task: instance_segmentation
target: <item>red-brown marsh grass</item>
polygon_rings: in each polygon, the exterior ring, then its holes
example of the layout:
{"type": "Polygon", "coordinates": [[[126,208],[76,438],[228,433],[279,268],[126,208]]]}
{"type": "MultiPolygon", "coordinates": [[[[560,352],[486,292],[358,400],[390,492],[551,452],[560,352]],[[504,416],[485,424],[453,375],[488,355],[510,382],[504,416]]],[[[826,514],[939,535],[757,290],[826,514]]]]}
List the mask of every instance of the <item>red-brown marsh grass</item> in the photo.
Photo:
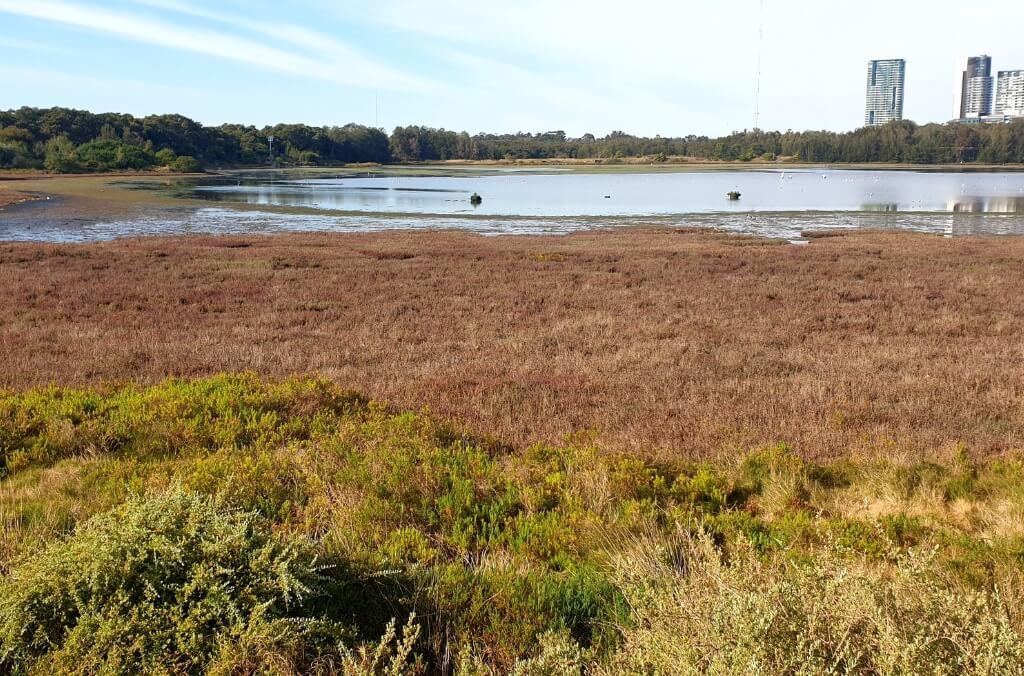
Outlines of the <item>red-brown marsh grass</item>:
{"type": "Polygon", "coordinates": [[[605,447],[694,457],[711,456],[783,441],[808,458],[914,456],[947,453],[961,441],[976,455],[1021,448],[1024,419],[1024,239],[963,238],[872,232],[816,239],[806,246],[701,231],[631,228],[558,237],[483,237],[452,232],[150,238],[75,245],[10,243],[0,246],[0,387],[20,388],[52,382],[74,385],[251,370],[273,378],[313,372],[401,408],[429,408],[434,415],[457,418],[473,430],[523,444],[593,429],[605,447]]]}

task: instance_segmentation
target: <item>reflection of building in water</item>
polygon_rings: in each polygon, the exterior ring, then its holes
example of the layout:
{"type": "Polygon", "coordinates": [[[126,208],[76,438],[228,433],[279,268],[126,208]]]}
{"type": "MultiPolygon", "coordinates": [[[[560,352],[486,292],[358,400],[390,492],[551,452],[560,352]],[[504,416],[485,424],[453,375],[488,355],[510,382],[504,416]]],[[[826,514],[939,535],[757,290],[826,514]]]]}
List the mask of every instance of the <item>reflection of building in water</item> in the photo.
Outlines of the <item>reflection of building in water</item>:
{"type": "Polygon", "coordinates": [[[965,213],[984,212],[984,203],[979,199],[968,200],[962,199],[951,201],[947,204],[947,210],[956,213],[965,213]]]}
{"type": "Polygon", "coordinates": [[[953,200],[947,203],[947,210],[956,213],[1024,213],[1024,197],[972,197],[953,200]]]}

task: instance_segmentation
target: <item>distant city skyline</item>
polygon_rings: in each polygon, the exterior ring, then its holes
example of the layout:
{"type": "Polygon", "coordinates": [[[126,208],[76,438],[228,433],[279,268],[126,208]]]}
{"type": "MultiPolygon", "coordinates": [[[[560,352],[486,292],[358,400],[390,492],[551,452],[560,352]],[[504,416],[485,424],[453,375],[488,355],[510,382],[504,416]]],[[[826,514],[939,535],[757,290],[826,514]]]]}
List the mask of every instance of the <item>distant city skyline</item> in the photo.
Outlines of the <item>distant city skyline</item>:
{"type": "Polygon", "coordinates": [[[998,71],[997,76],[992,77],[992,59],[988,54],[963,58],[956,74],[953,119],[965,122],[1003,122],[1024,116],[1024,69],[998,71]]]}
{"type": "Polygon", "coordinates": [[[921,123],[950,120],[950,74],[963,54],[989,54],[998,70],[1024,69],[1024,44],[1019,39],[1024,3],[981,0],[972,3],[908,0],[868,12],[862,3],[763,0],[737,0],[715,3],[680,3],[667,0],[636,0],[630,3],[535,0],[483,3],[472,0],[382,0],[356,5],[319,0],[279,3],[262,0],[0,0],[0,108],[63,106],[141,115],[176,111],[206,124],[300,122],[317,125],[355,122],[384,127],[418,124],[477,132],[565,130],[570,136],[619,130],[644,135],[718,135],[753,127],[756,110],[761,128],[851,130],[864,124],[864,63],[875,57],[900,56],[908,66],[903,117],[921,123]]]}

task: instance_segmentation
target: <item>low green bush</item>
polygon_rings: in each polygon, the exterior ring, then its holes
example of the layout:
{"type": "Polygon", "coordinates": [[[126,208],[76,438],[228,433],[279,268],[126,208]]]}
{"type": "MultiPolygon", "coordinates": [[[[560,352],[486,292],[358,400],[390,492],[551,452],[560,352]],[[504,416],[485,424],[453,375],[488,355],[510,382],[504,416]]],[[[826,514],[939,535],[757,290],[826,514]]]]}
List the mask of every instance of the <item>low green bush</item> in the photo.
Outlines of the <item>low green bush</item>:
{"type": "Polygon", "coordinates": [[[9,671],[102,672],[150,673],[207,670],[227,658],[261,661],[254,651],[290,661],[298,667],[312,663],[324,650],[334,650],[339,641],[352,638],[352,631],[339,623],[304,617],[303,604],[318,591],[318,576],[312,554],[271,534],[252,513],[222,510],[215,500],[179,490],[148,498],[136,498],[81,525],[69,539],[57,541],[16,566],[0,590],[0,664],[9,671]]]}

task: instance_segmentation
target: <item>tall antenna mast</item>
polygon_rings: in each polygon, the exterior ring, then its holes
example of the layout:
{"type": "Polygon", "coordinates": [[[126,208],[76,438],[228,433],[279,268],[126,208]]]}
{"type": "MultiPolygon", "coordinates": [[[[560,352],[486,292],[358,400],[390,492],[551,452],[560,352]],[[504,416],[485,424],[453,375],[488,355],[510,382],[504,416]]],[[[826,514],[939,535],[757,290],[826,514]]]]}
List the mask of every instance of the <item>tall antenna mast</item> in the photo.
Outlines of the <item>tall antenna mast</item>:
{"type": "Polygon", "coordinates": [[[759,124],[759,104],[761,77],[762,61],[763,28],[764,10],[764,0],[760,0],[759,23],[759,30],[757,56],[757,66],[755,96],[754,129],[757,129],[759,124]]]}

